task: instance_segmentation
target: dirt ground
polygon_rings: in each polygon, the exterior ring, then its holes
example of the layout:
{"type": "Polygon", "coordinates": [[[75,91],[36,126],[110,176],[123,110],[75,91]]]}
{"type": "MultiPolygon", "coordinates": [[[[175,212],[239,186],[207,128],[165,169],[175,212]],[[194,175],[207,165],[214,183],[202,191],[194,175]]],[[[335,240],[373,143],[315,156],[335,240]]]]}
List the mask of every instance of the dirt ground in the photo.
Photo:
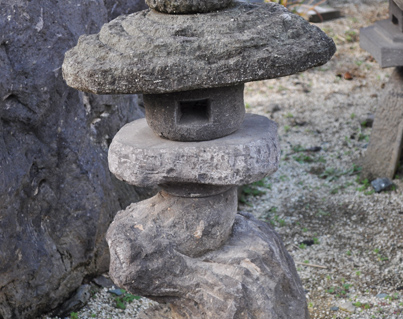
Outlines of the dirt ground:
{"type": "Polygon", "coordinates": [[[388,16],[388,7],[385,1],[380,5],[344,5],[340,8],[343,14],[342,18],[317,25],[334,39],[338,50],[330,62],[323,66],[284,78],[247,84],[245,95],[247,111],[267,116],[278,123],[282,152],[280,169],[269,178],[245,188],[240,209],[247,211],[271,223],[282,238],[287,249],[293,257],[307,295],[311,318],[403,318],[403,168],[398,172],[391,190],[376,194],[369,183],[357,181],[360,171],[359,160],[365,153],[371,134],[370,124],[392,69],[381,69],[370,54],[359,48],[359,29],[388,16]]]}

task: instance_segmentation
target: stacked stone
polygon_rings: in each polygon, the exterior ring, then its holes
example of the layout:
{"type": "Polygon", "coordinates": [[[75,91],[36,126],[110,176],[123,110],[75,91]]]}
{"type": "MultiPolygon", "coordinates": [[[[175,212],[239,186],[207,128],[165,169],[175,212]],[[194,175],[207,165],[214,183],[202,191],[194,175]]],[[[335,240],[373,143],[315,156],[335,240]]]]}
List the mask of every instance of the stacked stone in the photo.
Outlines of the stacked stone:
{"type": "Polygon", "coordinates": [[[305,296],[293,262],[278,237],[268,225],[246,214],[237,214],[237,186],[256,181],[277,171],[280,154],[276,124],[265,117],[245,113],[243,97],[244,82],[286,75],[325,63],[335,52],[334,43],[319,30],[276,4],[257,5],[218,0],[146,0],[151,10],[116,19],[103,27],[100,34],[81,38],[77,46],[67,53],[63,69],[68,84],[82,90],[100,93],[143,93],[147,117],[124,126],[114,138],[109,150],[109,168],[118,178],[136,186],[160,186],[163,190],[152,198],[132,205],[118,213],[107,234],[111,255],[110,274],[116,284],[135,294],[139,294],[169,305],[169,310],[157,307],[140,314],[141,318],[309,318],[305,296]]]}

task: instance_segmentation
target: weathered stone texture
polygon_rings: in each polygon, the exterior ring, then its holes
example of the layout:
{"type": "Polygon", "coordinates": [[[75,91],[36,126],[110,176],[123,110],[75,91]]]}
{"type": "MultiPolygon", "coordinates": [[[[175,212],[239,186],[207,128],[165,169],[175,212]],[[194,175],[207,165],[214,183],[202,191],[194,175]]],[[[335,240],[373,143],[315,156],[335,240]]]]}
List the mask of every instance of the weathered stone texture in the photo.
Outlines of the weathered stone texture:
{"type": "Polygon", "coordinates": [[[403,10],[403,0],[391,0],[394,1],[397,6],[402,10],[403,10]]]}
{"type": "Polygon", "coordinates": [[[179,92],[166,94],[159,94],[143,95],[147,123],[157,135],[171,140],[184,141],[204,141],[222,137],[230,134],[237,130],[243,122],[245,113],[245,108],[243,96],[244,84],[235,86],[179,92]]]}
{"type": "MultiPolygon", "coordinates": [[[[131,205],[125,210],[118,213],[110,227],[107,236],[109,244],[114,243],[113,248],[117,249],[115,257],[119,260],[111,264],[121,263],[127,266],[127,259],[132,260],[135,255],[140,260],[144,258],[156,243],[161,240],[178,252],[187,256],[196,257],[221,247],[227,240],[231,233],[237,208],[237,188],[233,186],[230,190],[218,195],[202,198],[181,198],[162,192],[151,198],[131,205]],[[122,236],[128,236],[139,242],[143,243],[137,248],[140,255],[136,254],[126,245],[127,241],[121,241],[122,236]],[[143,245],[151,246],[144,249],[143,245]]],[[[136,272],[138,268],[134,267],[125,271],[136,272]]],[[[116,269],[112,269],[110,273],[115,273],[116,269]]]]}
{"type": "Polygon", "coordinates": [[[81,37],[76,47],[67,52],[63,67],[63,74],[68,84],[80,90],[102,94],[115,93],[141,93],[154,94],[232,85],[293,74],[327,62],[335,52],[334,42],[316,26],[310,24],[302,18],[291,13],[282,6],[274,3],[261,4],[238,3],[230,8],[218,12],[190,15],[169,15],[150,10],[118,18],[103,27],[99,34],[81,37]]]}
{"type": "Polygon", "coordinates": [[[109,149],[108,159],[111,172],[120,179],[130,184],[140,186],[147,186],[170,183],[189,183],[215,185],[240,185],[253,182],[271,174],[277,170],[280,154],[277,133],[277,125],[265,117],[251,114],[247,114],[241,128],[234,133],[225,137],[209,141],[197,142],[182,142],[166,140],[156,136],[147,124],[144,118],[125,125],[115,136],[109,149]]]}
{"type": "Polygon", "coordinates": [[[362,172],[361,177],[372,180],[378,177],[386,177],[393,179],[401,157],[403,141],[403,67],[398,67],[393,72],[385,88],[377,108],[370,138],[370,143],[362,161],[362,172]]]}
{"type": "MultiPolygon", "coordinates": [[[[106,149],[111,138],[122,125],[141,116],[135,96],[107,96],[97,97],[80,93],[66,86],[62,78],[61,67],[65,51],[75,44],[80,34],[98,32],[112,10],[101,1],[52,1],[38,0],[26,1],[9,0],[0,2],[0,318],[36,318],[42,311],[50,311],[71,294],[82,282],[85,276],[99,273],[108,269],[109,255],[104,235],[116,211],[139,198],[134,188],[121,183],[107,171],[106,149]]],[[[114,8],[128,8],[137,1],[125,1],[114,8]]]]}
{"type": "MultiPolygon", "coordinates": [[[[144,221],[145,212],[135,206],[120,212],[108,232],[107,238],[111,251],[111,271],[114,281],[131,292],[150,297],[160,302],[167,302],[171,304],[173,318],[203,319],[208,318],[237,319],[305,319],[309,318],[304,292],[293,262],[283,246],[278,236],[269,225],[246,214],[237,214],[229,240],[218,249],[193,257],[185,252],[178,244],[187,245],[181,241],[181,233],[177,232],[173,237],[170,225],[166,223],[167,215],[175,214],[173,208],[171,212],[165,211],[162,218],[157,217],[152,207],[153,215],[140,228],[139,221],[144,221]]],[[[185,219],[187,223],[197,225],[199,218],[190,210],[181,210],[177,217],[185,219]]],[[[169,318],[166,310],[157,309],[158,317],[150,310],[139,318],[169,318]]],[[[217,208],[217,216],[221,212],[217,208]]]]}
{"type": "Polygon", "coordinates": [[[382,67],[386,67],[403,66],[403,33],[398,26],[394,24],[388,19],[386,20],[376,21],[374,25],[363,28],[360,29],[360,46],[371,54],[382,67]]]}
{"type": "Polygon", "coordinates": [[[221,9],[226,7],[231,4],[232,0],[146,0],[146,2],[150,8],[162,12],[174,14],[193,13],[203,13],[221,9]]]}

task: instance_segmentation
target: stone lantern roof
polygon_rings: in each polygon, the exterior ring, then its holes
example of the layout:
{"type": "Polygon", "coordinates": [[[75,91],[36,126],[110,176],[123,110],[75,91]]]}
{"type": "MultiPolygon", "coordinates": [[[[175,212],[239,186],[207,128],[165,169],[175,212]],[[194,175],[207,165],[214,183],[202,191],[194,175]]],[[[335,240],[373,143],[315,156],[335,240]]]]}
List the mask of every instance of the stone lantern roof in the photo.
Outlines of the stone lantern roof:
{"type": "MultiPolygon", "coordinates": [[[[292,14],[281,5],[270,3],[262,5],[234,2],[224,9],[200,14],[168,14],[151,9],[118,18],[103,26],[99,34],[82,36],[76,47],[67,52],[63,66],[63,75],[68,85],[80,90],[100,94],[132,94],[136,93],[155,94],[237,85],[247,82],[280,77],[303,71],[309,68],[327,63],[336,50],[334,42],[317,27],[309,23],[299,16],[292,14]]],[[[160,1],[148,0],[157,6],[160,1]]]]}

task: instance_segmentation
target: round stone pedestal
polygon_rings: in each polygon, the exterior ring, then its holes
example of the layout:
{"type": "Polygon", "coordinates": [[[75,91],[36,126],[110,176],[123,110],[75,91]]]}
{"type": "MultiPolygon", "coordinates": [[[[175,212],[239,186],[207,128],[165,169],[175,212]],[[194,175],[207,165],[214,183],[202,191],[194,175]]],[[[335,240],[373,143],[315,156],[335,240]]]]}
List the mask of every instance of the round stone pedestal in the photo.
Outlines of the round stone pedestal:
{"type": "MultiPolygon", "coordinates": [[[[179,183],[197,184],[223,186],[248,184],[273,173],[278,167],[280,153],[278,144],[277,131],[277,125],[265,117],[251,114],[247,114],[242,125],[235,133],[215,140],[199,142],[180,142],[163,139],[155,135],[152,130],[148,127],[145,119],[135,121],[124,126],[115,136],[110,146],[108,155],[109,167],[116,177],[130,184],[147,187],[149,186],[179,183]]],[[[185,196],[192,196],[191,193],[185,196]]]]}

